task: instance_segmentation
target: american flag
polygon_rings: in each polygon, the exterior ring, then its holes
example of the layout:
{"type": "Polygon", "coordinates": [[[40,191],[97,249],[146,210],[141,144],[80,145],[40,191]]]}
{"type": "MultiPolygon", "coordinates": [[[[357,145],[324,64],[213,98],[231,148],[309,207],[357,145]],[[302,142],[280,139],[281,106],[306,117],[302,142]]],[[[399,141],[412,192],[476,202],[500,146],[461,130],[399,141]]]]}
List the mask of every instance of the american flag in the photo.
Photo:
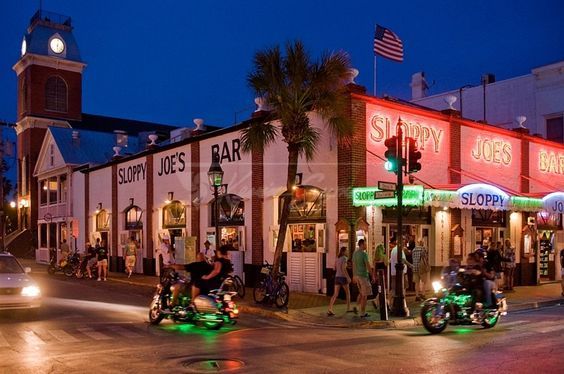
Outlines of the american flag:
{"type": "Polygon", "coordinates": [[[376,28],[374,40],[374,53],[392,60],[399,62],[403,62],[403,44],[401,40],[395,33],[388,29],[379,25],[376,25],[376,28]]]}

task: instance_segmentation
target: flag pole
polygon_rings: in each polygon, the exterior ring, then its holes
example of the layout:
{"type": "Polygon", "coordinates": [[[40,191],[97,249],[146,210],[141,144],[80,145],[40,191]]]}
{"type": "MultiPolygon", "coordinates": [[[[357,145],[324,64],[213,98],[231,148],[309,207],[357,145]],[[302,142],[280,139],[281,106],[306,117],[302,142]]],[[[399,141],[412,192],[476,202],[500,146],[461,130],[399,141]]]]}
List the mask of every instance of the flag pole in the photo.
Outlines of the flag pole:
{"type": "Polygon", "coordinates": [[[374,58],[374,80],[373,85],[374,83],[373,89],[373,93],[374,97],[377,97],[377,65],[376,61],[377,57],[375,53],[374,58]]]}

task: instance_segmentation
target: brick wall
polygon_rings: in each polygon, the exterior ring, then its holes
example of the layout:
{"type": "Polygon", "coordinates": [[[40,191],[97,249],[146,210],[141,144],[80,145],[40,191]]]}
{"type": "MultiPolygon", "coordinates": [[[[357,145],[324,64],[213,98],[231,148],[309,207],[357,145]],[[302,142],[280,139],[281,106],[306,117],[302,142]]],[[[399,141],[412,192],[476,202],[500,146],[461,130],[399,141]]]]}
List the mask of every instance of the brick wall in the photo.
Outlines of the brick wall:
{"type": "Polygon", "coordinates": [[[111,206],[112,206],[111,221],[111,228],[112,232],[111,239],[111,247],[110,251],[112,256],[117,256],[118,240],[119,235],[118,224],[119,215],[118,206],[118,194],[117,171],[117,165],[113,163],[112,167],[111,186],[112,201],[111,206]]]}
{"type": "Polygon", "coordinates": [[[154,196],[153,173],[154,166],[153,163],[153,154],[149,154],[146,159],[147,170],[146,185],[146,223],[147,229],[145,230],[146,234],[146,239],[145,246],[147,255],[145,256],[149,259],[152,259],[154,257],[153,242],[153,214],[154,196]]]}
{"type": "Polygon", "coordinates": [[[48,67],[36,65],[31,65],[22,72],[18,77],[18,88],[19,92],[18,105],[18,120],[28,115],[35,115],[53,117],[64,119],[71,119],[80,120],[82,112],[81,99],[82,101],[82,74],[77,72],[73,72],[62,70],[57,70],[48,67]],[[67,83],[68,110],[66,113],[54,112],[45,110],[45,85],[48,78],[55,75],[60,77],[67,83]]]}
{"type": "MultiPolygon", "coordinates": [[[[528,140],[522,138],[521,145],[521,175],[526,177],[530,177],[530,164],[529,160],[530,154],[530,145],[528,140]]],[[[530,192],[530,181],[525,178],[520,178],[520,192],[525,193],[530,192]]]]}
{"type": "Polygon", "coordinates": [[[453,169],[448,172],[450,184],[461,184],[461,174],[454,171],[461,171],[461,124],[451,118],[450,125],[450,137],[449,142],[450,146],[449,151],[449,168],[453,169]]]}
{"type": "Polygon", "coordinates": [[[253,150],[252,155],[252,209],[251,216],[252,220],[251,225],[252,262],[255,265],[262,265],[264,258],[263,221],[264,217],[263,213],[264,195],[264,174],[263,153],[254,151],[253,150]]]}
{"type": "Polygon", "coordinates": [[[191,235],[196,237],[196,248],[199,252],[202,244],[200,238],[200,204],[195,204],[196,199],[199,199],[200,177],[200,142],[195,142],[191,144],[191,166],[190,170],[191,174],[191,196],[192,202],[190,212],[191,210],[191,235]]]}

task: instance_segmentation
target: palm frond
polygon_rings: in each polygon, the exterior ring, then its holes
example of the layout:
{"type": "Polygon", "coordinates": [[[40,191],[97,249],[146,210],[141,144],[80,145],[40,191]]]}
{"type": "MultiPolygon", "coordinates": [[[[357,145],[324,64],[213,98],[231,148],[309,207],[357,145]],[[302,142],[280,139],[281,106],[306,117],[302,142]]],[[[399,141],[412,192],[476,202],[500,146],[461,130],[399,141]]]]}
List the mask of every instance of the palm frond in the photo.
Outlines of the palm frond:
{"type": "Polygon", "coordinates": [[[299,152],[301,156],[305,156],[306,160],[310,162],[314,158],[320,137],[319,131],[315,128],[311,126],[306,126],[301,129],[301,135],[299,141],[295,143],[298,145],[299,152]]]}
{"type": "Polygon", "coordinates": [[[256,121],[249,126],[241,130],[241,140],[243,152],[248,153],[254,150],[263,153],[264,149],[270,144],[274,142],[278,134],[278,130],[272,123],[268,122],[265,123],[256,121]]]}

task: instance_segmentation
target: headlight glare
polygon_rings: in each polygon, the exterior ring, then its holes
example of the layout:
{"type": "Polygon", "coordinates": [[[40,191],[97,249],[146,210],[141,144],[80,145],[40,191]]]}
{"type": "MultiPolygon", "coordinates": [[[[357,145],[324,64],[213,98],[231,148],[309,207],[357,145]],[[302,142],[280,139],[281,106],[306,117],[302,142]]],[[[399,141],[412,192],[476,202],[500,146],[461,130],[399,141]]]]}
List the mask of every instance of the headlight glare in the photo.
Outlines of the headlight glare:
{"type": "Polygon", "coordinates": [[[38,286],[33,285],[31,286],[27,286],[22,288],[21,294],[22,296],[31,297],[35,297],[40,295],[42,293],[41,292],[38,286]]]}
{"type": "Polygon", "coordinates": [[[432,284],[433,288],[435,293],[437,293],[442,289],[442,285],[440,281],[434,281],[432,284]]]}

